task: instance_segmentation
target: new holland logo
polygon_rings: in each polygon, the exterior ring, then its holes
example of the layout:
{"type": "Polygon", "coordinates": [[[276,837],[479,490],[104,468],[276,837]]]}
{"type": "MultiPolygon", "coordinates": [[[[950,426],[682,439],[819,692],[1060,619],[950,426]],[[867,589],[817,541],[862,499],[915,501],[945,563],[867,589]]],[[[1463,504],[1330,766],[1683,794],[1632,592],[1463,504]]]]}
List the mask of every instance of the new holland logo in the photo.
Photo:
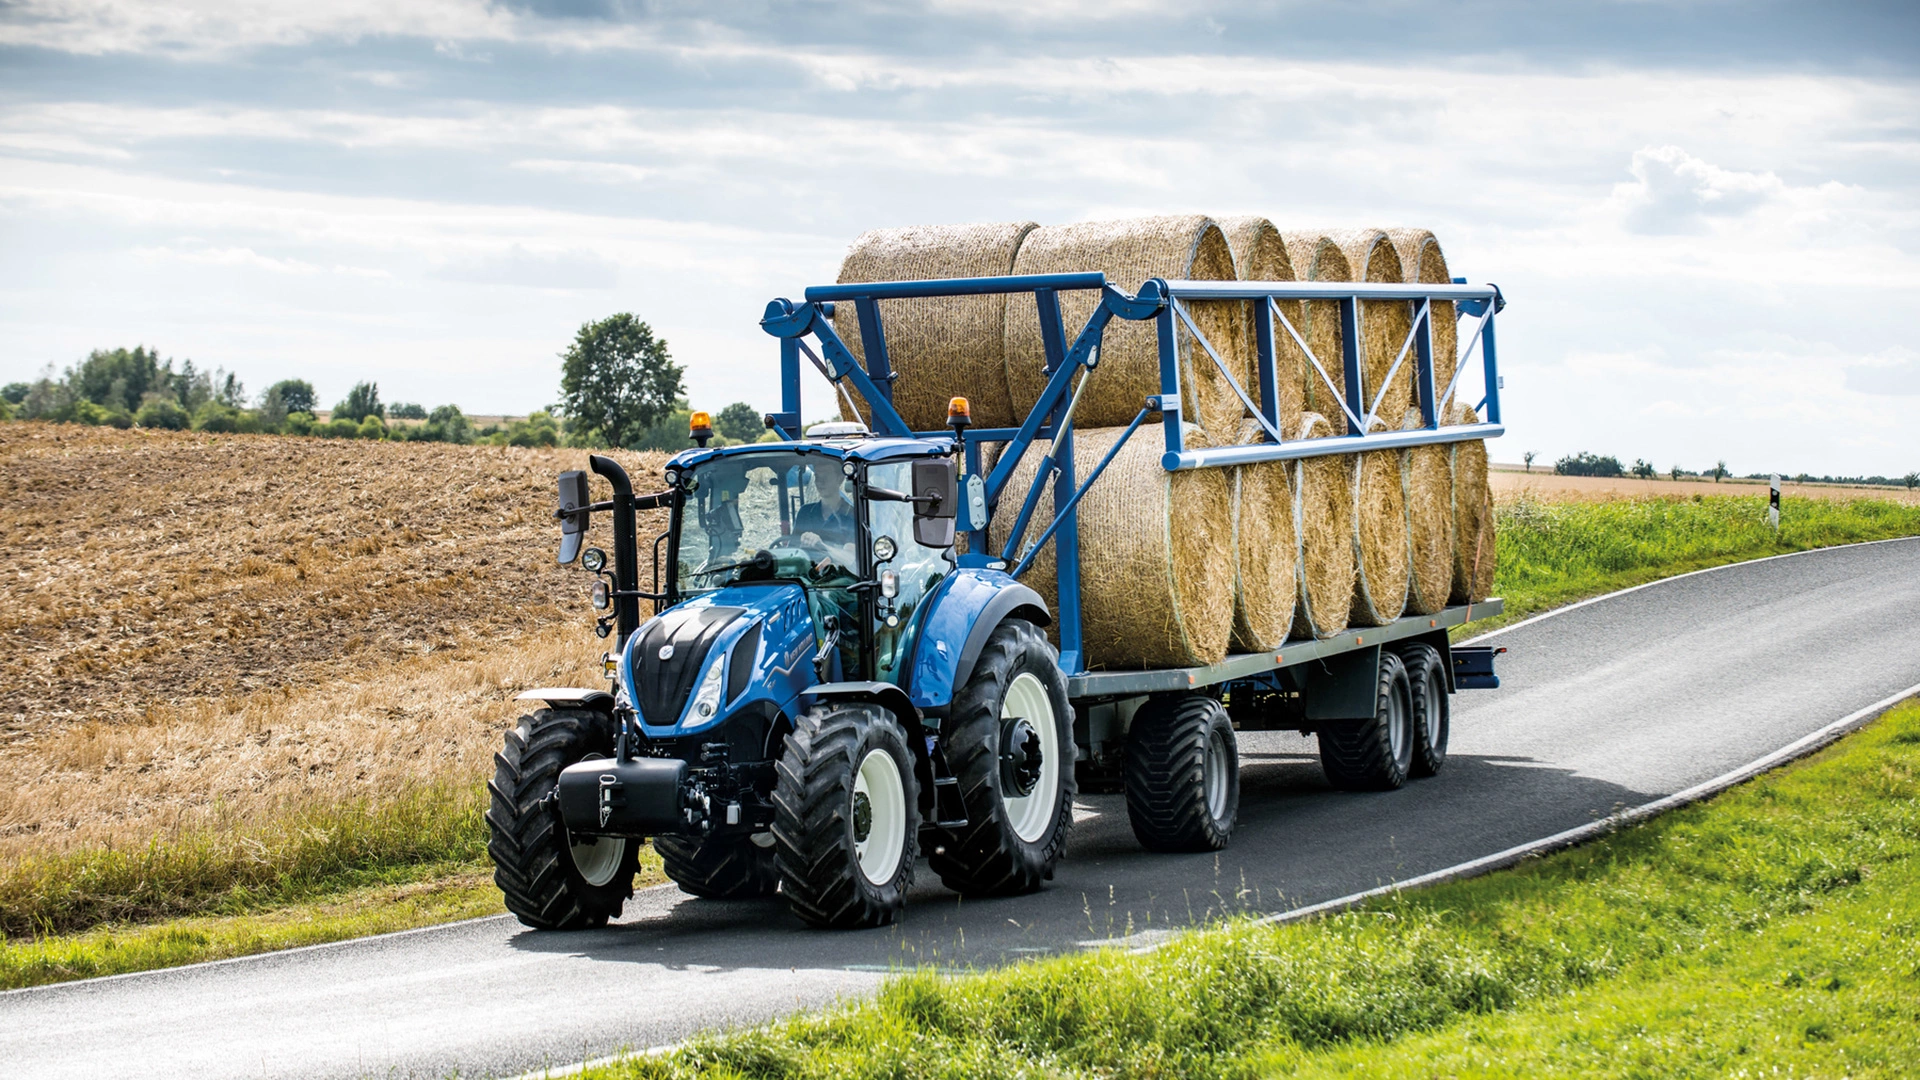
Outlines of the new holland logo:
{"type": "Polygon", "coordinates": [[[674,646],[671,644],[667,644],[660,647],[657,654],[659,661],[665,661],[670,660],[674,653],[674,646]]]}
{"type": "Polygon", "coordinates": [[[619,788],[619,781],[617,777],[611,774],[602,774],[599,778],[599,823],[601,827],[605,827],[609,821],[613,807],[612,799],[614,792],[619,788]]]}

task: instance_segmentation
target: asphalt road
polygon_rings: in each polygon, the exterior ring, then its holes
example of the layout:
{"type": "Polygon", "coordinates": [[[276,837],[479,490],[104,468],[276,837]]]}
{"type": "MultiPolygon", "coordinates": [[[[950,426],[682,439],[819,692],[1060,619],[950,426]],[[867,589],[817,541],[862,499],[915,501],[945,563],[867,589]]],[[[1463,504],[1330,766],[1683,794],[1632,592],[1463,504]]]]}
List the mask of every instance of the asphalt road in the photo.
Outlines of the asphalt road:
{"type": "Polygon", "coordinates": [[[690,900],[669,886],[640,893],[617,926],[575,935],[536,934],[503,917],[226,962],[0,994],[0,1076],[305,1077],[494,1076],[677,1041],[699,1030],[760,1020],[871,990],[890,967],[986,965],[1243,911],[1279,912],[1433,871],[1585,823],[1709,779],[1785,745],[1833,720],[1920,682],[1920,538],[1744,564],[1656,584],[1501,632],[1503,688],[1456,696],[1452,755],[1442,775],[1386,794],[1337,794],[1321,778],[1310,739],[1270,732],[1245,736],[1241,824],[1231,849],[1216,856],[1149,856],[1134,844],[1119,796],[1085,796],[1067,857],[1050,889],[1028,898],[962,903],[927,877],[900,925],[856,934],[808,931],[778,901],[730,903],[690,900]]]}

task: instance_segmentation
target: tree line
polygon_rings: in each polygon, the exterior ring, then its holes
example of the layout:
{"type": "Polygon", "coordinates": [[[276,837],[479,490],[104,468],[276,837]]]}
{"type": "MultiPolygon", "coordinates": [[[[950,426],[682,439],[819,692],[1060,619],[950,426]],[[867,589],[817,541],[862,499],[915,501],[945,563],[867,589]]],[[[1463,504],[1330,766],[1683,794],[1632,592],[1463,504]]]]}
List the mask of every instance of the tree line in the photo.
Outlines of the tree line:
{"type": "MultiPolygon", "coordinates": [[[[1557,459],[1552,470],[1558,475],[1601,477],[1621,477],[1627,475],[1650,480],[1663,472],[1644,459],[1636,459],[1632,467],[1623,467],[1619,459],[1612,455],[1599,455],[1583,451],[1557,459]]],[[[1902,477],[1870,476],[1815,476],[1804,472],[1796,475],[1781,473],[1782,478],[1801,483],[1815,482],[1872,486],[1903,486],[1911,490],[1920,487],[1920,472],[1911,472],[1902,477]]],[[[1676,465],[1664,471],[1673,481],[1686,477],[1710,478],[1718,482],[1732,475],[1723,459],[1709,469],[1693,472],[1676,465]]],[[[1536,452],[1528,451],[1523,456],[1524,465],[1530,472],[1536,452]]],[[[1744,478],[1751,480],[1768,480],[1774,474],[1752,473],[1744,478]]]]}
{"type": "MultiPolygon", "coordinates": [[[[561,357],[561,402],[500,424],[477,425],[455,404],[383,403],[377,382],[357,382],[323,419],[314,385],[305,379],[283,379],[252,398],[234,373],[167,358],[144,346],[95,351],[56,377],[50,369],[33,383],[17,382],[0,388],[0,418],[163,430],[527,446],[569,446],[673,451],[686,448],[692,409],[685,396],[683,366],[673,363],[665,341],[632,314],[621,314],[583,325],[561,357]]],[[[748,403],[735,402],[713,415],[716,445],[770,438],[757,411],[748,403]]]]}

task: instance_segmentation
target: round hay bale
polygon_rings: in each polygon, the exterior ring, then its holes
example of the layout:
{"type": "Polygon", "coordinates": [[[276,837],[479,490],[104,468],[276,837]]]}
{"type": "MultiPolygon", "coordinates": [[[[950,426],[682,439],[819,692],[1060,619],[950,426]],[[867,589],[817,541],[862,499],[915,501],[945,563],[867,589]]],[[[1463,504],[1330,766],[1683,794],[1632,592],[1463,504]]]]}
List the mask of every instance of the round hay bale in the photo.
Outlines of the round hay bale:
{"type": "MultiPolygon", "coordinates": [[[[1353,505],[1350,468],[1342,456],[1334,455],[1291,461],[1290,482],[1298,541],[1295,577],[1299,583],[1292,627],[1294,637],[1328,639],[1348,626],[1354,588],[1353,505]]],[[[1311,412],[1303,414],[1296,439],[1330,438],[1335,432],[1325,418],[1311,412]]]]}
{"type": "MultiPolygon", "coordinates": [[[[1008,388],[1004,350],[1006,295],[884,300],[879,305],[890,367],[901,376],[894,384],[894,406],[913,431],[944,430],[950,398],[968,397],[975,427],[1008,427],[1018,423],[1008,388]]],[[[847,283],[1004,275],[1010,273],[1023,238],[1037,226],[1031,222],[933,226],[870,230],[856,239],[844,257],[837,281],[847,283]]],[[[833,328],[864,365],[865,356],[855,303],[836,304],[833,328]]],[[[871,416],[871,408],[848,387],[865,419],[871,416]]],[[[842,419],[853,419],[843,398],[840,403],[842,419]]]]}
{"type": "MultiPolygon", "coordinates": [[[[1418,366],[1411,349],[1388,386],[1386,378],[1407,339],[1411,328],[1411,303],[1406,301],[1364,301],[1360,306],[1360,356],[1366,402],[1354,411],[1363,415],[1379,400],[1374,415],[1390,428],[1414,401],[1413,386],[1418,366]]],[[[1404,274],[1397,251],[1385,233],[1375,228],[1338,231],[1329,235],[1347,257],[1352,281],[1375,283],[1402,283],[1404,274]]]]}
{"type": "MultiPolygon", "coordinates": [[[[1296,571],[1298,540],[1294,525],[1293,502],[1287,462],[1263,462],[1230,469],[1234,594],[1230,650],[1236,652],[1270,651],[1284,643],[1291,628],[1297,596],[1296,571]]],[[[1265,429],[1251,420],[1244,422],[1238,440],[1243,445],[1266,441],[1265,429]]]]}
{"type": "MultiPolygon", "coordinates": [[[[1014,261],[1014,274],[1102,271],[1113,285],[1131,291],[1150,278],[1232,281],[1236,276],[1232,252],[1218,226],[1206,216],[1192,215],[1039,227],[1025,237],[1014,261]]],[[[1115,319],[1105,328],[1100,362],[1075,417],[1076,426],[1090,429],[1128,424],[1147,396],[1160,393],[1156,323],[1115,319]]],[[[1245,407],[1215,363],[1176,319],[1183,419],[1213,433],[1219,443],[1236,433],[1245,407]]],[[[1035,300],[1030,294],[1010,297],[1005,324],[1007,379],[1016,413],[1024,416],[1035,404],[1046,387],[1045,356],[1035,300]]],[[[1188,312],[1243,389],[1252,369],[1239,301],[1188,302],[1188,312]]],[[[1100,300],[1092,290],[1058,293],[1067,342],[1069,346],[1100,300]]]]}
{"type": "MultiPolygon", "coordinates": [[[[1456,527],[1450,602],[1458,605],[1486,599],[1491,593],[1497,562],[1495,522],[1487,476],[1488,460],[1484,440],[1471,440],[1451,444],[1452,497],[1456,527]]],[[[1456,404],[1448,411],[1448,425],[1479,423],[1479,418],[1471,407],[1456,404]]]]}
{"type": "MultiPolygon", "coordinates": [[[[1267,218],[1255,216],[1223,217],[1219,223],[1232,251],[1240,281],[1294,281],[1295,275],[1284,238],[1267,218]]],[[[1305,404],[1308,366],[1297,342],[1277,323],[1274,328],[1277,412],[1281,432],[1297,430],[1305,404]]],[[[1242,306],[1247,334],[1246,351],[1250,367],[1245,389],[1258,400],[1258,335],[1254,312],[1257,303],[1250,302],[1242,306]]],[[[1279,301],[1275,304],[1296,329],[1301,328],[1301,309],[1298,301],[1279,301]]]]}
{"type": "MultiPolygon", "coordinates": [[[[1321,414],[1331,436],[1345,434],[1348,428],[1341,406],[1344,396],[1342,357],[1342,329],[1338,302],[1331,301],[1302,302],[1295,325],[1323,369],[1326,377],[1303,357],[1304,409],[1321,414]]],[[[1325,235],[1312,232],[1282,233],[1295,274],[1298,281],[1351,281],[1348,261],[1338,245],[1325,235]]]]}
{"type": "MultiPolygon", "coordinates": [[[[1354,517],[1352,539],[1357,563],[1350,626],[1381,626],[1403,615],[1408,594],[1411,556],[1408,524],[1399,450],[1380,450],[1344,456],[1351,470],[1354,517]]],[[[1376,420],[1374,430],[1387,430],[1385,423],[1376,420]]]]}
{"type": "MultiPolygon", "coordinates": [[[[1401,228],[1387,231],[1400,259],[1406,279],[1426,284],[1451,284],[1452,278],[1443,250],[1432,233],[1423,229],[1401,228]]],[[[1457,362],[1458,326],[1456,310],[1453,301],[1434,301],[1431,312],[1434,374],[1436,394],[1444,394],[1453,376],[1457,362]]]]}
{"type": "MultiPolygon", "coordinates": [[[[1233,615],[1234,574],[1228,480],[1225,469],[1205,468],[1169,473],[1159,463],[1165,445],[1154,431],[1137,431],[1077,506],[1080,536],[1084,655],[1088,669],[1119,670],[1198,666],[1218,662],[1226,656],[1233,615]]],[[[1020,461],[996,511],[990,533],[994,552],[1002,549],[1048,445],[1037,439],[1020,461]]],[[[1082,481],[1124,432],[1124,427],[1075,431],[1075,475],[1082,481]]],[[[1057,608],[1056,546],[1050,539],[1023,580],[1057,608]]],[[[1051,483],[1043,491],[1025,539],[1034,541],[1052,518],[1051,483]]],[[[1187,431],[1190,446],[1204,446],[1209,442],[1197,428],[1187,431]]]]}
{"type": "MultiPolygon", "coordinates": [[[[1411,573],[1406,606],[1408,614],[1432,614],[1446,606],[1452,585],[1455,547],[1452,493],[1451,448],[1444,444],[1411,447],[1400,452],[1404,495],[1410,534],[1411,573]]],[[[1402,426],[1403,430],[1417,430],[1424,426],[1419,409],[1408,409],[1402,426]]]]}

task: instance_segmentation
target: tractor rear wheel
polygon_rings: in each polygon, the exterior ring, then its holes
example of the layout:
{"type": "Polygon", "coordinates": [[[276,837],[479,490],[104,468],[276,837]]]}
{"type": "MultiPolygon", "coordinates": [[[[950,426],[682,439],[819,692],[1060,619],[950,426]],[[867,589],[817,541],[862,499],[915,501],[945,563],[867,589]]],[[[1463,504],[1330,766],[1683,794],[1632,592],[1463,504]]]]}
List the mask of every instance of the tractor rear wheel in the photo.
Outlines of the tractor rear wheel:
{"type": "Polygon", "coordinates": [[[966,684],[954,697],[944,748],[969,823],[961,829],[929,829],[929,865],[949,888],[967,895],[1012,895],[1032,892],[1052,877],[1071,825],[1075,787],[1073,720],[1055,650],[1035,625],[1018,619],[1001,623],[989,636],[966,684]]]}
{"type": "Polygon", "coordinates": [[[485,816],[490,832],[488,851],[496,867],[495,878],[509,910],[524,924],[537,929],[568,930],[601,926],[618,914],[633,891],[639,842],[624,838],[570,837],[551,799],[562,769],[586,758],[612,752],[612,720],[603,713],[576,709],[544,709],[523,718],[506,735],[503,748],[495,757],[496,772],[489,784],[490,806],[485,816]]]}
{"type": "Polygon", "coordinates": [[[1328,722],[1318,733],[1322,769],[1335,788],[1357,791],[1395,790],[1406,783],[1413,763],[1415,735],[1411,691],[1406,669],[1399,656],[1383,649],[1379,658],[1374,715],[1366,718],[1328,722]]]}
{"type": "Polygon", "coordinates": [[[1401,649],[1401,657],[1407,670],[1414,725],[1413,751],[1410,775],[1416,778],[1435,776],[1445,763],[1450,732],[1450,706],[1445,675],[1439,652],[1428,644],[1413,644],[1401,649]]]}
{"type": "Polygon", "coordinates": [[[860,701],[821,705],[802,715],[778,762],[775,792],[774,852],[782,890],[794,912],[811,925],[834,928],[862,928],[888,924],[902,911],[912,878],[919,821],[913,758],[900,725],[890,710],[860,701]]]}
{"type": "Polygon", "coordinates": [[[779,881],[771,847],[760,847],[743,833],[719,837],[658,836],[654,838],[654,848],[661,857],[666,875],[684,892],[704,899],[738,899],[770,896],[776,892],[779,881]]]}
{"type": "Polygon", "coordinates": [[[1124,778],[1129,819],[1139,843],[1150,850],[1162,852],[1213,852],[1226,847],[1235,828],[1240,785],[1236,739],[1227,712],[1216,699],[1200,694],[1154,697],[1135,713],[1128,737],[1124,778]]]}

